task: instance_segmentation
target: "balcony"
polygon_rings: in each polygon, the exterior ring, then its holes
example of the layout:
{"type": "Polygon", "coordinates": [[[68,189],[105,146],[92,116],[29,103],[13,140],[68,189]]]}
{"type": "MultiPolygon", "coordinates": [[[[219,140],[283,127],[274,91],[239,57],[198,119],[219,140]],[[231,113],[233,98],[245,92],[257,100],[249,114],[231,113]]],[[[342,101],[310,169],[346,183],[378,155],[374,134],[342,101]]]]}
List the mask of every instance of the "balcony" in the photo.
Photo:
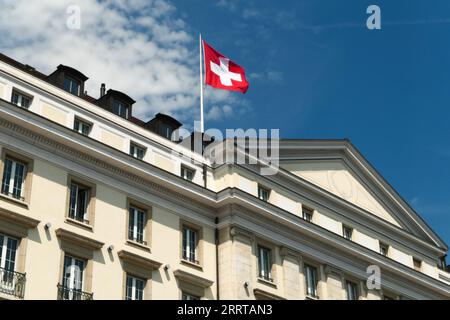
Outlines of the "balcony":
{"type": "Polygon", "coordinates": [[[24,295],[26,279],[26,275],[24,274],[0,268],[0,293],[7,295],[13,296],[20,299],[23,299],[24,295]]]}
{"type": "Polygon", "coordinates": [[[93,300],[93,293],[87,293],[80,290],[74,289],[69,288],[58,284],[58,300],[85,300],[85,301],[89,300],[93,300]]]}

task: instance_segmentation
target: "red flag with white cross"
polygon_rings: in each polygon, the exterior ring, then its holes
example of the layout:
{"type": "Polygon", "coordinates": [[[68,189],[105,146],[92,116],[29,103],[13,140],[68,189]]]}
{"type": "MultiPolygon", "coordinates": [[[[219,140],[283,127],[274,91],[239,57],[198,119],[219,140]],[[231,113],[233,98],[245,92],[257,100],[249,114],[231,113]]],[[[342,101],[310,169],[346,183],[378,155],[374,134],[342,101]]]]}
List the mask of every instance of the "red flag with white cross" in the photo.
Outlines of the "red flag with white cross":
{"type": "Polygon", "coordinates": [[[239,91],[245,94],[250,86],[246,79],[244,68],[235,63],[214,49],[203,40],[204,53],[206,84],[215,88],[234,91],[239,91]]]}

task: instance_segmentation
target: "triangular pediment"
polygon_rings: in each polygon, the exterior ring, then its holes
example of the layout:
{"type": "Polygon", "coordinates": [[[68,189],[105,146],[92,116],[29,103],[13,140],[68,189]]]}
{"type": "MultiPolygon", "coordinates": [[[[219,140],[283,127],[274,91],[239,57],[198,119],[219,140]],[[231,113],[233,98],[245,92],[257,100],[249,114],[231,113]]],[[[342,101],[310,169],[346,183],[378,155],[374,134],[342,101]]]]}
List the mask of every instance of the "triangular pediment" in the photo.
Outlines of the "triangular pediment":
{"type": "Polygon", "coordinates": [[[442,240],[427,224],[418,214],[376,170],[348,140],[281,140],[279,151],[280,167],[286,172],[312,184],[345,201],[374,215],[387,222],[431,244],[447,250],[447,246],[442,240]]]}
{"type": "Polygon", "coordinates": [[[401,223],[391,214],[385,206],[369,188],[345,164],[342,160],[306,160],[290,163],[280,164],[283,168],[300,177],[355,205],[366,210],[379,217],[399,227],[402,227],[401,223]]]}

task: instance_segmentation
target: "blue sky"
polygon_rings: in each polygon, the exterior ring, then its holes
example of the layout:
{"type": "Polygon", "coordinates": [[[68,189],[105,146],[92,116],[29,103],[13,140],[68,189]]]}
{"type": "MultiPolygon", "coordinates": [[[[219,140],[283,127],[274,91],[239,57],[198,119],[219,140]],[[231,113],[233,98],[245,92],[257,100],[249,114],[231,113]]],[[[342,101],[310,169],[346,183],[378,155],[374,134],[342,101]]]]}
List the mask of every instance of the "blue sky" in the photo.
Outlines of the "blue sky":
{"type": "Polygon", "coordinates": [[[206,93],[206,127],[223,128],[280,128],[283,138],[349,138],[363,154],[399,193],[410,203],[445,241],[450,244],[450,44],[450,2],[446,0],[379,0],[375,1],[353,0],[117,0],[67,0],[53,1],[3,0],[0,15],[0,51],[49,74],[61,63],[75,67],[90,77],[86,87],[90,94],[97,98],[101,82],[106,82],[107,87],[123,91],[138,100],[134,110],[141,118],[148,119],[158,112],[171,113],[189,126],[198,118],[198,32],[218,50],[246,68],[251,87],[246,95],[208,89],[206,93]],[[371,3],[380,6],[382,14],[382,30],[370,31],[366,28],[366,9],[371,3]],[[79,5],[82,21],[80,30],[68,30],[66,24],[68,5],[79,5]]]}
{"type": "Polygon", "coordinates": [[[248,74],[258,74],[254,78],[250,77],[251,87],[246,97],[252,109],[243,117],[208,122],[207,126],[222,128],[233,127],[280,128],[283,138],[349,138],[363,154],[390,183],[422,216],[446,242],[450,242],[450,2],[446,1],[341,1],[271,1],[267,0],[223,1],[184,0],[173,2],[193,30],[202,32],[203,36],[220,51],[245,67],[248,74]],[[366,10],[370,4],[379,4],[382,14],[382,30],[369,31],[365,25],[367,17],[366,10]]]}

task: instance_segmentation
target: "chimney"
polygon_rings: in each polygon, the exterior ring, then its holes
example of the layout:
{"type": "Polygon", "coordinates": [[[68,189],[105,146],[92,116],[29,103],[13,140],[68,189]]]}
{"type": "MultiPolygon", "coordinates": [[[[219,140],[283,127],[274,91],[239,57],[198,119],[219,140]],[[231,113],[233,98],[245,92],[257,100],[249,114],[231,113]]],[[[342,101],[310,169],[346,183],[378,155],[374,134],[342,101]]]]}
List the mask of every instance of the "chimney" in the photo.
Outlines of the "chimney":
{"type": "Polygon", "coordinates": [[[101,84],[100,93],[100,98],[104,96],[106,92],[106,87],[104,83],[101,84]]]}

